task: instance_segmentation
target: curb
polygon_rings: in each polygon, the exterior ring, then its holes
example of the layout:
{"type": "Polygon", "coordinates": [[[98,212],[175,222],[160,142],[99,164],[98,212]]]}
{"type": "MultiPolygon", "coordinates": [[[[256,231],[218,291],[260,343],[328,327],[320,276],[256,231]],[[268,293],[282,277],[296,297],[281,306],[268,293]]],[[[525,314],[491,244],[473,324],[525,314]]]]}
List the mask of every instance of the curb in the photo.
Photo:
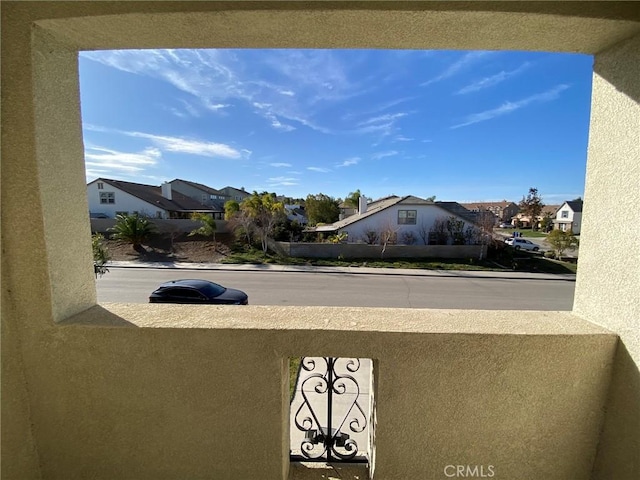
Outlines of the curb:
{"type": "Polygon", "coordinates": [[[276,271],[286,273],[318,273],[364,275],[388,275],[422,277],[465,278],[477,278],[523,280],[543,280],[576,282],[576,274],[557,274],[507,271],[503,272],[463,270],[422,270],[361,267],[324,267],[280,265],[228,264],[204,264],[160,262],[108,262],[107,268],[125,268],[172,270],[207,271],[234,271],[263,272],[276,271]]]}

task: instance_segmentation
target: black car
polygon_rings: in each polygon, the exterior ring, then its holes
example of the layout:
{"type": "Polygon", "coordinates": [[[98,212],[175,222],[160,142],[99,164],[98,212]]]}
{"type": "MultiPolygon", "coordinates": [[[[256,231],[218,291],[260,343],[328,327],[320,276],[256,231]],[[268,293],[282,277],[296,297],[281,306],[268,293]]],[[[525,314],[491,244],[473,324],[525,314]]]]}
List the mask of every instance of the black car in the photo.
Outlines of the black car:
{"type": "Polygon", "coordinates": [[[150,294],[149,303],[168,303],[191,304],[213,304],[244,305],[248,305],[248,297],[246,293],[236,289],[227,288],[215,283],[206,280],[194,279],[183,279],[170,281],[162,284],[150,294]]]}

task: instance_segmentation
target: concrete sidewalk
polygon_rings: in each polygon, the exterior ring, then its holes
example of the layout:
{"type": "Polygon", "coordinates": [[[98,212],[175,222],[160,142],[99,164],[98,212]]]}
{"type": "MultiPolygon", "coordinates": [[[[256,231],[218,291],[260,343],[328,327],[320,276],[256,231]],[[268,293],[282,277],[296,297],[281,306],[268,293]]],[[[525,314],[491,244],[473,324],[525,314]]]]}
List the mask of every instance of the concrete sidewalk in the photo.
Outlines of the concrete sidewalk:
{"type": "Polygon", "coordinates": [[[313,273],[383,275],[418,276],[460,278],[488,278],[540,280],[575,281],[576,274],[557,274],[511,271],[485,271],[439,270],[380,268],[352,266],[346,267],[304,266],[303,265],[237,264],[202,263],[176,262],[109,261],[106,268],[141,268],[164,269],[197,270],[228,271],[245,271],[266,272],[271,271],[297,273],[313,273]]]}

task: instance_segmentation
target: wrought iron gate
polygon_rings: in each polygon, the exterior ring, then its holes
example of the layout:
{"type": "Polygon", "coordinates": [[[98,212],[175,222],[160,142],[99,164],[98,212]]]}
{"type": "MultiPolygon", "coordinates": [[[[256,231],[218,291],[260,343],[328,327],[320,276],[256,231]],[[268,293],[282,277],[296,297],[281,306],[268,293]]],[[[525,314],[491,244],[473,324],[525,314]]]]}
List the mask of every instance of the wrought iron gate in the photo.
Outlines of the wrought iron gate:
{"type": "Polygon", "coordinates": [[[292,460],[317,461],[334,461],[367,462],[366,456],[358,456],[359,446],[353,435],[364,432],[368,425],[367,405],[364,410],[360,403],[361,387],[353,374],[359,371],[362,365],[359,358],[303,357],[300,363],[300,370],[298,378],[301,382],[299,392],[303,400],[293,416],[295,427],[305,434],[299,445],[300,455],[291,454],[292,460]]]}

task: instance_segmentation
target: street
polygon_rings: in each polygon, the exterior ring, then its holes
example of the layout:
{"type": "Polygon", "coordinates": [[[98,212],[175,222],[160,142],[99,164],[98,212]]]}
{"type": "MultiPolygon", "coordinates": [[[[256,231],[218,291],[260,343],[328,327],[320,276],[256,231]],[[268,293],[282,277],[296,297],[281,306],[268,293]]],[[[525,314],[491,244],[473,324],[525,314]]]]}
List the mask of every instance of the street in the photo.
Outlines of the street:
{"type": "Polygon", "coordinates": [[[194,270],[110,267],[110,272],[96,280],[98,302],[147,303],[149,294],[156,286],[165,281],[182,278],[200,278],[210,280],[225,286],[240,289],[248,293],[250,305],[341,306],[456,309],[568,311],[572,310],[575,282],[562,276],[533,275],[510,278],[507,274],[487,272],[483,275],[465,271],[429,272],[424,275],[417,274],[387,275],[379,273],[345,273],[269,271],[223,270],[194,270]]]}

